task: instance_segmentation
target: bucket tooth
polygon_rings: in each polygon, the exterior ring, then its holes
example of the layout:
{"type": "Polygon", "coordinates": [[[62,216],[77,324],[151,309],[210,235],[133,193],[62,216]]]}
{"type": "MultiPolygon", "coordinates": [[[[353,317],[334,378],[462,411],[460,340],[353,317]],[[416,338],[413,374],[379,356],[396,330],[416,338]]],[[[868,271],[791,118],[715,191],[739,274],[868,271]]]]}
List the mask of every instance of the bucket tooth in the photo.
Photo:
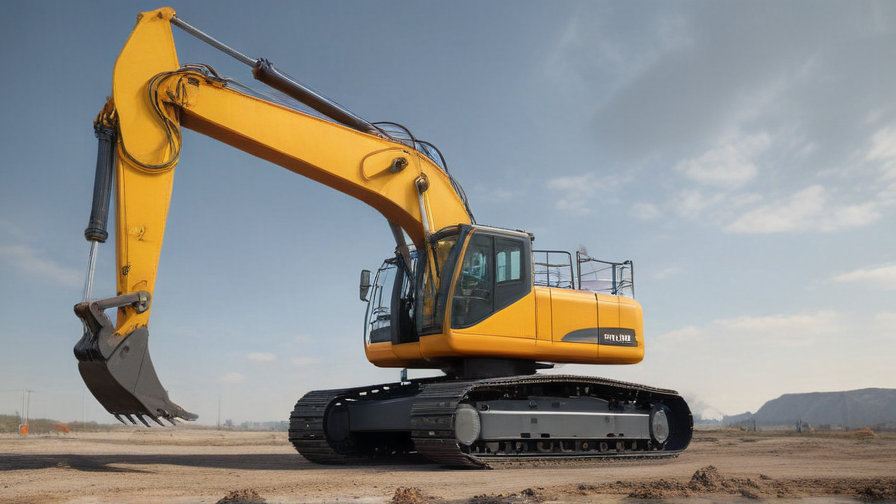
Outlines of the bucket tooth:
{"type": "Polygon", "coordinates": [[[136,415],[138,420],[144,425],[148,428],[150,428],[151,427],[149,423],[146,420],[143,415],[138,415],[140,414],[136,415]]]}
{"type": "Polygon", "coordinates": [[[125,417],[134,425],[136,425],[136,422],[133,417],[129,414],[125,414],[125,417]]]}
{"type": "Polygon", "coordinates": [[[165,426],[158,418],[154,416],[150,416],[150,418],[154,421],[160,426],[164,427],[165,426]]]}
{"type": "Polygon", "coordinates": [[[124,425],[127,425],[127,422],[124,421],[119,414],[114,414],[114,417],[124,425]]]}

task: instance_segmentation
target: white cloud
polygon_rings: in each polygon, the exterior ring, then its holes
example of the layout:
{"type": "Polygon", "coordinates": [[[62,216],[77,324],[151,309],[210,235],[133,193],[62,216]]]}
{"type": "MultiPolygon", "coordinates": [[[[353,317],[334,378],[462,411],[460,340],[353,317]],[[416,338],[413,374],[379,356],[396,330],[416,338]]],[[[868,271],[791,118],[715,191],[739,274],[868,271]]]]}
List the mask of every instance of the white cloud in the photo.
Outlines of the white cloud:
{"type": "Polygon", "coordinates": [[[716,194],[707,197],[698,189],[687,189],[679,192],[677,196],[671,200],[669,204],[678,215],[688,218],[696,218],[707,208],[717,205],[725,200],[725,194],[716,194]]]}
{"type": "Polygon", "coordinates": [[[572,93],[595,92],[598,100],[609,99],[616,93],[671,55],[686,50],[695,44],[690,17],[673,12],[658,10],[642,17],[646,27],[635,37],[620,24],[618,9],[593,2],[585,2],[579,6],[548,46],[545,57],[540,66],[543,76],[551,82],[553,88],[572,93]]]}
{"type": "Polygon", "coordinates": [[[220,382],[227,384],[239,384],[245,382],[246,378],[243,374],[232,372],[225,375],[220,378],[220,382]]]}
{"type": "Polygon", "coordinates": [[[896,337],[896,312],[884,312],[876,314],[873,321],[874,334],[883,339],[891,341],[896,337]]]}
{"type": "Polygon", "coordinates": [[[896,204],[896,125],[878,130],[874,135],[867,150],[863,157],[865,162],[873,165],[880,172],[879,181],[876,187],[878,191],[877,197],[881,204],[896,204]]]}
{"type": "Polygon", "coordinates": [[[311,356],[312,357],[294,357],[290,359],[291,364],[297,367],[302,367],[314,365],[320,363],[320,358],[311,356]]]}
{"type": "Polygon", "coordinates": [[[881,163],[885,178],[892,178],[896,177],[896,126],[882,129],[876,132],[873,136],[870,147],[865,156],[865,161],[881,163]]]}
{"type": "Polygon", "coordinates": [[[748,136],[735,135],[725,139],[716,147],[697,157],[683,160],[676,164],[675,169],[690,179],[701,184],[727,189],[734,189],[739,188],[755,178],[758,172],[754,159],[767,150],[771,143],[771,137],[765,132],[759,134],[748,136]]]}
{"type": "Polygon", "coordinates": [[[661,210],[654,204],[640,202],[642,203],[637,203],[633,206],[632,213],[635,218],[642,220],[654,220],[660,218],[663,214],[661,210]]]}
{"type": "Polygon", "coordinates": [[[490,196],[491,200],[495,202],[506,203],[514,200],[516,195],[516,191],[512,191],[507,189],[499,189],[494,190],[490,192],[490,196]]]}
{"type": "Polygon", "coordinates": [[[581,191],[586,187],[590,187],[594,184],[593,180],[594,178],[592,174],[585,174],[587,175],[573,176],[566,176],[553,179],[548,182],[548,186],[553,189],[564,191],[571,191],[576,192],[581,191]]]}
{"type": "Polygon", "coordinates": [[[738,342],[749,342],[751,347],[772,348],[784,348],[810,346],[818,337],[832,334],[838,331],[840,315],[831,311],[819,311],[811,314],[756,316],[747,316],[714,320],[703,326],[690,326],[661,335],[659,340],[672,343],[691,342],[706,344],[714,342],[721,345],[727,345],[738,342]]]}
{"type": "Polygon", "coordinates": [[[671,331],[660,336],[660,339],[667,342],[677,343],[691,341],[695,340],[704,335],[704,330],[695,326],[686,326],[686,327],[671,331]]]}
{"type": "Polygon", "coordinates": [[[841,283],[855,283],[862,284],[868,287],[886,290],[896,290],[896,265],[872,268],[861,269],[833,276],[830,281],[841,283]]]}
{"type": "Polygon", "coordinates": [[[83,285],[84,279],[84,273],[72,268],[65,267],[52,260],[44,258],[41,252],[25,244],[0,246],[0,264],[8,269],[17,271],[42,281],[55,283],[66,288],[76,288],[83,285]]]}
{"type": "Polygon", "coordinates": [[[591,203],[597,201],[615,201],[614,192],[625,182],[624,178],[612,176],[602,177],[597,177],[590,173],[584,175],[559,177],[548,181],[547,186],[560,194],[556,204],[556,208],[570,214],[581,216],[589,215],[591,211],[591,203]]]}
{"type": "Polygon", "coordinates": [[[258,352],[248,353],[247,357],[250,361],[258,363],[263,363],[276,361],[277,357],[275,354],[271,353],[258,352]]]}
{"type": "Polygon", "coordinates": [[[658,280],[662,280],[678,274],[682,271],[680,267],[668,267],[654,274],[653,277],[658,280]]]}
{"type": "Polygon", "coordinates": [[[308,344],[313,343],[317,340],[312,335],[304,334],[299,334],[294,336],[293,337],[293,342],[301,344],[308,344]]]}
{"type": "Polygon", "coordinates": [[[787,198],[750,210],[733,221],[724,229],[729,232],[750,234],[796,232],[831,232],[843,229],[865,226],[878,220],[880,216],[875,201],[861,204],[831,204],[828,191],[822,185],[813,185],[794,194],[787,198]]]}

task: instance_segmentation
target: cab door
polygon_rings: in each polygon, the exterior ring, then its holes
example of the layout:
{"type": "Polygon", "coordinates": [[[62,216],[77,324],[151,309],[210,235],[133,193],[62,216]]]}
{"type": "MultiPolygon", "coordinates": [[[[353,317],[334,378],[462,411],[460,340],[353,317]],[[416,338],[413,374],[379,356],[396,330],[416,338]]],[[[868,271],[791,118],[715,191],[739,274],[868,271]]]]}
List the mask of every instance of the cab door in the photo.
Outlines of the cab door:
{"type": "Polygon", "coordinates": [[[453,335],[479,341],[476,345],[482,352],[495,352],[498,348],[504,353],[519,358],[533,358],[535,345],[535,301],[532,292],[530,240],[526,237],[487,231],[477,230],[470,238],[463,257],[453,290],[451,309],[451,326],[453,335]]]}

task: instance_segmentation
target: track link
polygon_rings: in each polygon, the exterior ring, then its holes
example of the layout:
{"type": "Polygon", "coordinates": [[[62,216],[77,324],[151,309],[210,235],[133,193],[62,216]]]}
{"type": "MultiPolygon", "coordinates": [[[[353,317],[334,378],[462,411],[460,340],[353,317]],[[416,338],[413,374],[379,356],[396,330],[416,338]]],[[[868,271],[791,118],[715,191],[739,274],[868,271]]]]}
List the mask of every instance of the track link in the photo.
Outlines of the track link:
{"type": "Polygon", "coordinates": [[[527,375],[514,377],[474,380],[449,380],[437,378],[359,388],[310,392],[298,401],[291,417],[289,439],[300,453],[312,462],[326,464],[347,464],[386,458],[414,452],[440,465],[458,468],[488,468],[490,463],[601,458],[674,458],[689,445],[693,424],[690,411],[683,399],[674,391],[600,378],[557,375],[527,375]],[[660,405],[668,411],[670,435],[662,445],[650,441],[624,438],[559,440],[527,439],[498,443],[475,442],[469,447],[458,442],[455,430],[455,416],[459,404],[499,397],[523,400],[532,396],[553,397],[585,396],[603,399],[616,404],[638,404],[641,408],[660,405]],[[391,399],[397,397],[412,398],[409,437],[366,438],[360,442],[354,434],[327,438],[327,431],[340,432],[338,428],[327,428],[327,422],[339,422],[337,414],[328,420],[327,415],[345,401],[365,401],[391,399]],[[608,440],[614,448],[607,448],[608,440]]]}

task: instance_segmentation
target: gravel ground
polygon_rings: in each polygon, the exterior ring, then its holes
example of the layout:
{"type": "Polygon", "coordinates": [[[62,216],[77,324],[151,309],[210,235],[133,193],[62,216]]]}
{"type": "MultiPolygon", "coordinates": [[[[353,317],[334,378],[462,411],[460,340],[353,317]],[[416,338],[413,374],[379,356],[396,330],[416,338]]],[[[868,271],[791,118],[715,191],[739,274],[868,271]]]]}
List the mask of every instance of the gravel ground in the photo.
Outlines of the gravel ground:
{"type": "Polygon", "coordinates": [[[149,502],[230,504],[325,503],[335,502],[417,504],[426,503],[463,503],[490,504],[566,502],[577,503],[600,503],[665,499],[669,502],[731,502],[763,500],[817,502],[850,502],[856,500],[896,501],[896,433],[848,433],[840,432],[797,434],[727,431],[698,431],[689,449],[677,459],[653,461],[577,461],[569,463],[543,462],[503,465],[493,470],[447,470],[435,466],[407,463],[382,466],[340,467],[312,465],[295,452],[282,432],[233,432],[186,427],[125,429],[107,433],[76,433],[41,437],[0,434],[0,503],[128,504],[149,502]]]}

